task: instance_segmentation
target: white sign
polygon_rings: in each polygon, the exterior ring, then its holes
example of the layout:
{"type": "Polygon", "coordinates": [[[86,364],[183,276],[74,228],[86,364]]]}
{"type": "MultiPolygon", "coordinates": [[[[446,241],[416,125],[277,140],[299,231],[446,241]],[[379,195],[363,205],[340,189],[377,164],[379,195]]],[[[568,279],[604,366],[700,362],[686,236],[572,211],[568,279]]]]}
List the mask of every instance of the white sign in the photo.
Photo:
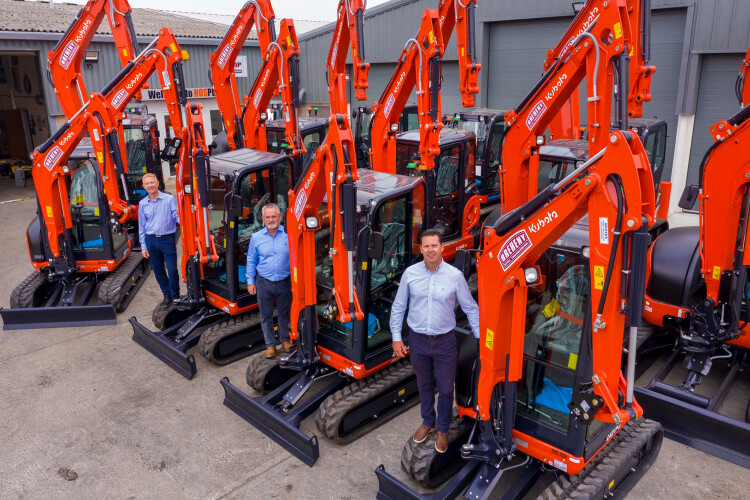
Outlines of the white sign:
{"type": "Polygon", "coordinates": [[[248,77],[247,62],[247,55],[241,55],[236,58],[235,65],[235,77],[248,77]]]}
{"type": "MultiPolygon", "coordinates": [[[[205,98],[215,98],[214,89],[211,87],[205,87],[201,88],[187,88],[187,95],[188,99],[205,98]]],[[[147,89],[142,92],[142,101],[160,100],[164,100],[163,91],[160,89],[147,89]]]]}

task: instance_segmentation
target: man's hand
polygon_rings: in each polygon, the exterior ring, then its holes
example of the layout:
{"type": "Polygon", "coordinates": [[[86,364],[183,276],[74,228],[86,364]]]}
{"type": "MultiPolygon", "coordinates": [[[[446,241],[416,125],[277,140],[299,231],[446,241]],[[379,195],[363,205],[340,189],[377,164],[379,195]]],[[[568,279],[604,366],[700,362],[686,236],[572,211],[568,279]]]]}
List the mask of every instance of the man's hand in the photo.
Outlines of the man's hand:
{"type": "Polygon", "coordinates": [[[148,250],[145,247],[144,249],[143,247],[142,252],[143,257],[148,259],[150,257],[149,254],[148,250]]]}
{"type": "Polygon", "coordinates": [[[256,295],[257,291],[256,285],[248,285],[247,288],[248,292],[252,295],[256,295]]]}
{"type": "Polygon", "coordinates": [[[404,341],[395,341],[391,344],[393,345],[393,350],[397,357],[400,358],[404,358],[407,354],[407,350],[403,342],[404,341]]]}

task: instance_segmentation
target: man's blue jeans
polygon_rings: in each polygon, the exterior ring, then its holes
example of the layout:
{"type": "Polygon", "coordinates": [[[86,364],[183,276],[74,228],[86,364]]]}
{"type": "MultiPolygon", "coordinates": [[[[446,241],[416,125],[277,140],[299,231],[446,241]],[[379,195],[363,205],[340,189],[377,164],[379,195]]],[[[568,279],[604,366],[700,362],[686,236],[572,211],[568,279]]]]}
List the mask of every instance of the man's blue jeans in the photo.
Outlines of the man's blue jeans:
{"type": "Polygon", "coordinates": [[[157,281],[163,294],[169,294],[174,300],[180,297],[179,276],[177,266],[177,257],[175,233],[158,237],[155,235],[146,235],[146,245],[154,274],[157,281]]]}
{"type": "Polygon", "coordinates": [[[436,424],[439,432],[447,433],[451,422],[454,398],[454,389],[457,355],[457,344],[455,335],[451,332],[442,335],[432,336],[418,333],[411,330],[408,339],[410,351],[409,357],[416,376],[421,403],[421,414],[424,425],[431,426],[436,424]],[[437,414],[436,419],[433,376],[438,389],[437,414]]]}
{"type": "Polygon", "coordinates": [[[257,298],[261,320],[261,325],[265,342],[267,347],[276,347],[276,341],[274,332],[273,311],[275,302],[278,318],[278,334],[280,342],[286,342],[290,341],[290,313],[292,296],[291,289],[291,277],[278,281],[272,281],[256,274],[256,286],[257,298]]]}

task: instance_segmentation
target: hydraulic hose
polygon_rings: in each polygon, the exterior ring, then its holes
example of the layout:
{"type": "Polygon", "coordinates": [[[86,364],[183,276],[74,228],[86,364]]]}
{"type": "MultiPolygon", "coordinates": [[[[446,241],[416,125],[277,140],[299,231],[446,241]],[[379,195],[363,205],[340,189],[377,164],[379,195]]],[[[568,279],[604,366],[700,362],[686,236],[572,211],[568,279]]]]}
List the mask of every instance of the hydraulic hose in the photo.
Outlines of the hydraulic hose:
{"type": "Polygon", "coordinates": [[[613,240],[606,274],[601,298],[598,306],[596,319],[594,325],[595,328],[603,328],[604,324],[601,319],[607,295],[609,282],[610,282],[615,260],[617,250],[621,233],[620,229],[622,221],[624,206],[623,194],[621,184],[618,177],[614,181],[617,185],[615,190],[617,198],[617,214],[615,226],[613,230],[613,240]]]}

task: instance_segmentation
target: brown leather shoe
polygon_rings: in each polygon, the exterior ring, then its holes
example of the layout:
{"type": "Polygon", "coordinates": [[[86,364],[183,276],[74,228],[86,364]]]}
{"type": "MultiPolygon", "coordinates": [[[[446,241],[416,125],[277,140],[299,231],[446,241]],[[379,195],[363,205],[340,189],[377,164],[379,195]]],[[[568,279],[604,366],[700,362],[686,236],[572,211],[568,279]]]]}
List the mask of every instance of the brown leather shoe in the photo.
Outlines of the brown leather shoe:
{"type": "Polygon", "coordinates": [[[446,453],[448,446],[448,434],[438,431],[435,444],[435,450],[439,453],[446,453]]]}
{"type": "Polygon", "coordinates": [[[435,425],[429,426],[422,424],[415,433],[413,437],[413,441],[418,444],[424,442],[427,438],[430,433],[435,429],[435,425]]]}
{"type": "Polygon", "coordinates": [[[265,357],[268,359],[274,358],[276,355],[276,348],[273,346],[269,347],[267,347],[265,357]]]}
{"type": "Polygon", "coordinates": [[[292,347],[292,343],[288,341],[284,342],[282,342],[282,346],[285,352],[288,353],[290,352],[292,347]]]}

